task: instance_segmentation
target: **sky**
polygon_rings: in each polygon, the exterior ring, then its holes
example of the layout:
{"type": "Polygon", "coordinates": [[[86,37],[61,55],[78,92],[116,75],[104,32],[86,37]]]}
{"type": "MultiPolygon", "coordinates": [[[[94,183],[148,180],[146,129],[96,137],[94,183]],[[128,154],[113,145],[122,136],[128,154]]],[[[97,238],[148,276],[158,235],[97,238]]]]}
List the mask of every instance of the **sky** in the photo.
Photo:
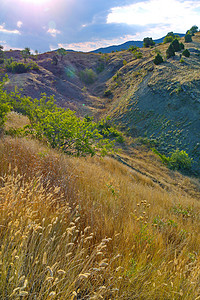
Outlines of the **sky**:
{"type": "Polygon", "coordinates": [[[4,50],[30,48],[33,53],[36,49],[39,53],[62,48],[85,52],[112,45],[118,45],[131,40],[143,40],[144,37],[161,38],[171,31],[175,33],[184,33],[194,25],[200,26],[200,0],[0,0],[0,43],[4,48],[4,50]]]}

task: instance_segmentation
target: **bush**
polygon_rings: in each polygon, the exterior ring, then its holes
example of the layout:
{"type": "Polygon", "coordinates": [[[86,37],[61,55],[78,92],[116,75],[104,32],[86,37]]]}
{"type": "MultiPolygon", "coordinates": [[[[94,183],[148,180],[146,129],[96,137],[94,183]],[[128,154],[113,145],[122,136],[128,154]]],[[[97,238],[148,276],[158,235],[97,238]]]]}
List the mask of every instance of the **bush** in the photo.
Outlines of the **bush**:
{"type": "Polygon", "coordinates": [[[174,57],[175,55],[175,51],[173,46],[172,45],[171,43],[166,51],[166,54],[167,58],[174,57]]]}
{"type": "Polygon", "coordinates": [[[171,36],[166,36],[163,41],[164,44],[168,43],[173,41],[174,38],[171,36]]]}
{"type": "Polygon", "coordinates": [[[190,34],[186,34],[185,37],[185,42],[187,43],[192,42],[192,36],[190,34]]]}
{"type": "Polygon", "coordinates": [[[104,94],[105,97],[108,97],[112,95],[112,91],[109,89],[105,91],[104,94]]]}
{"type": "Polygon", "coordinates": [[[12,62],[9,64],[10,63],[6,64],[6,67],[7,71],[14,73],[18,73],[18,74],[22,73],[26,73],[29,69],[29,66],[23,63],[19,62],[20,63],[14,62],[12,62]]]}
{"type": "Polygon", "coordinates": [[[96,73],[91,69],[87,69],[87,68],[84,70],[79,72],[79,77],[81,80],[82,81],[87,84],[91,84],[94,83],[95,79],[96,81],[96,73]]]}
{"type": "Polygon", "coordinates": [[[177,52],[181,50],[181,49],[178,39],[174,39],[171,44],[173,47],[175,52],[177,52]]]}
{"type": "Polygon", "coordinates": [[[154,46],[155,44],[155,43],[152,38],[147,37],[143,39],[143,46],[146,47],[154,46]]]}
{"type": "Polygon", "coordinates": [[[183,43],[181,43],[183,42],[179,43],[180,47],[180,50],[183,50],[185,47],[183,43]]]}
{"type": "Polygon", "coordinates": [[[195,33],[198,32],[198,27],[195,25],[191,27],[190,30],[188,30],[186,34],[190,34],[190,35],[194,36],[195,33]]]}
{"type": "Polygon", "coordinates": [[[186,57],[190,57],[190,53],[188,49],[186,49],[182,52],[182,56],[183,55],[186,57]]]}
{"type": "Polygon", "coordinates": [[[158,53],[154,59],[154,64],[158,65],[162,63],[163,61],[163,60],[162,56],[158,53]]]}
{"type": "Polygon", "coordinates": [[[187,153],[183,150],[182,151],[178,150],[178,149],[173,152],[169,153],[172,155],[167,157],[168,156],[163,155],[160,153],[155,149],[153,149],[153,152],[159,156],[163,163],[173,170],[179,170],[183,171],[186,170],[190,170],[192,165],[192,160],[187,153]]]}

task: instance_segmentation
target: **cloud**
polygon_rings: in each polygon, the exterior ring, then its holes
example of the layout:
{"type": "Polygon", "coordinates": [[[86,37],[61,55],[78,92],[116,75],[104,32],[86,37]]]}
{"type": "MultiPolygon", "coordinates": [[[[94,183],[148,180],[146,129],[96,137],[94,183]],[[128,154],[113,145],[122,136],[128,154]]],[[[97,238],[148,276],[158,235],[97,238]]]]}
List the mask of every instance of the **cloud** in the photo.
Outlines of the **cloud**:
{"type": "Polygon", "coordinates": [[[121,44],[125,42],[134,38],[135,36],[130,35],[126,35],[124,36],[119,38],[109,39],[103,39],[94,41],[90,41],[75,43],[71,43],[69,44],[59,43],[58,46],[59,47],[51,46],[51,50],[54,50],[58,48],[70,49],[75,51],[79,51],[88,52],[99,48],[117,44],[121,44]]]}
{"type": "Polygon", "coordinates": [[[19,30],[15,29],[13,30],[5,29],[5,24],[4,22],[1,26],[0,24],[0,32],[8,34],[20,34],[19,30]]]}
{"type": "Polygon", "coordinates": [[[18,21],[17,23],[17,27],[20,28],[22,28],[20,27],[24,24],[23,23],[22,21],[18,21]]]}
{"type": "Polygon", "coordinates": [[[169,29],[176,28],[176,30],[185,31],[190,28],[194,24],[198,24],[199,20],[199,13],[195,10],[200,7],[199,1],[195,1],[193,0],[189,1],[173,0],[149,0],[147,1],[143,1],[126,6],[116,7],[112,8],[110,12],[107,17],[107,24],[116,23],[124,23],[130,25],[137,25],[142,26],[147,25],[154,26],[159,23],[162,26],[167,25],[169,29]]]}
{"type": "Polygon", "coordinates": [[[53,37],[56,37],[56,35],[61,33],[62,32],[54,28],[49,28],[47,32],[48,33],[53,37]]]}

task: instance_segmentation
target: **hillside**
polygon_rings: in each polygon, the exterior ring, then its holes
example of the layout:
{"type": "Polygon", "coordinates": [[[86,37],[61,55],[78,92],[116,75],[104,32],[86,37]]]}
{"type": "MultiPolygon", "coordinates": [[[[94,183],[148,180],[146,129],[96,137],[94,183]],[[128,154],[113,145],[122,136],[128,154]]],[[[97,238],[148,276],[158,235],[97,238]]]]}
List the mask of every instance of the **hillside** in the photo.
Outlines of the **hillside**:
{"type": "MultiPolygon", "coordinates": [[[[68,107],[76,111],[82,116],[91,115],[97,118],[109,115],[126,133],[133,137],[143,136],[147,142],[163,153],[168,153],[177,148],[187,151],[194,160],[194,171],[199,172],[200,140],[199,132],[200,124],[200,87],[199,83],[200,51],[200,36],[198,32],[193,38],[193,43],[185,43],[185,47],[189,49],[191,56],[180,62],[180,53],[176,53],[175,58],[168,59],[158,66],[154,65],[153,60],[158,51],[165,57],[165,53],[169,44],[159,45],[151,49],[143,48],[133,53],[129,51],[124,51],[108,54],[103,54],[68,52],[63,57],[54,51],[30,57],[38,64],[40,70],[21,74],[8,73],[9,80],[5,85],[9,91],[14,90],[15,85],[23,89],[22,94],[39,98],[44,91],[48,96],[54,94],[57,102],[63,107],[68,107]],[[142,58],[137,58],[139,51],[141,54],[142,58]]],[[[22,58],[19,51],[6,52],[6,56],[18,61],[22,58]]]]}
{"type": "MultiPolygon", "coordinates": [[[[52,299],[81,300],[94,299],[117,300],[161,300],[195,300],[200,298],[200,225],[199,134],[199,121],[200,105],[199,100],[200,34],[196,34],[192,43],[184,44],[190,50],[191,56],[180,63],[180,53],[157,66],[152,62],[157,51],[164,55],[168,45],[159,45],[154,48],[103,54],[68,52],[63,55],[56,51],[32,56],[23,61],[20,51],[10,51],[5,53],[8,59],[23,63],[22,68],[33,60],[36,64],[35,69],[19,74],[9,72],[5,87],[11,94],[6,93],[0,84],[0,251],[0,299],[48,300],[52,299]],[[180,173],[167,167],[153,151],[152,147],[166,154],[177,148],[186,150],[194,160],[192,170],[180,173]],[[40,99],[33,100],[15,93],[15,85],[23,89],[20,94],[40,99]],[[54,94],[57,105],[51,100],[39,95],[44,92],[49,96],[54,94]],[[112,142],[114,137],[117,141],[113,149],[112,142]],[[75,112],[62,108],[72,108],[75,112]],[[9,105],[14,108],[9,112],[9,105]],[[105,120],[108,115],[111,120],[105,120]],[[116,129],[122,129],[123,134],[116,129]]],[[[5,76],[5,66],[1,64],[1,75],[5,76]]]]}

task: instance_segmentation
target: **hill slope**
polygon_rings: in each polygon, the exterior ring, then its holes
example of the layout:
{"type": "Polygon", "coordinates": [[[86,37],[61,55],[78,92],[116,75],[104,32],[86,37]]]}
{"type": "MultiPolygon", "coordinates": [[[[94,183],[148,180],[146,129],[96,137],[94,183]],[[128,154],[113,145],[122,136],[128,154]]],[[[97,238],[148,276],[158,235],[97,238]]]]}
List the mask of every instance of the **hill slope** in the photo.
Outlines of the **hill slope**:
{"type": "MultiPolygon", "coordinates": [[[[108,115],[129,134],[133,137],[144,136],[162,152],[167,153],[177,148],[186,150],[195,160],[194,169],[199,171],[200,141],[199,129],[200,125],[200,78],[199,74],[200,62],[200,35],[198,32],[193,38],[193,42],[184,45],[191,51],[191,56],[180,63],[180,53],[176,54],[175,58],[166,60],[159,66],[154,66],[153,59],[158,51],[164,56],[169,44],[159,45],[151,49],[139,49],[134,52],[122,51],[117,53],[103,54],[68,52],[63,57],[51,52],[32,57],[39,66],[41,70],[22,74],[8,74],[10,81],[6,84],[7,90],[14,90],[15,85],[23,89],[23,94],[33,97],[39,97],[41,92],[45,92],[49,95],[54,94],[57,101],[62,107],[68,107],[77,111],[79,115],[92,115],[96,118],[103,117],[108,115]]],[[[20,60],[20,52],[6,52],[7,57],[13,56],[15,60],[20,60]]]]}

